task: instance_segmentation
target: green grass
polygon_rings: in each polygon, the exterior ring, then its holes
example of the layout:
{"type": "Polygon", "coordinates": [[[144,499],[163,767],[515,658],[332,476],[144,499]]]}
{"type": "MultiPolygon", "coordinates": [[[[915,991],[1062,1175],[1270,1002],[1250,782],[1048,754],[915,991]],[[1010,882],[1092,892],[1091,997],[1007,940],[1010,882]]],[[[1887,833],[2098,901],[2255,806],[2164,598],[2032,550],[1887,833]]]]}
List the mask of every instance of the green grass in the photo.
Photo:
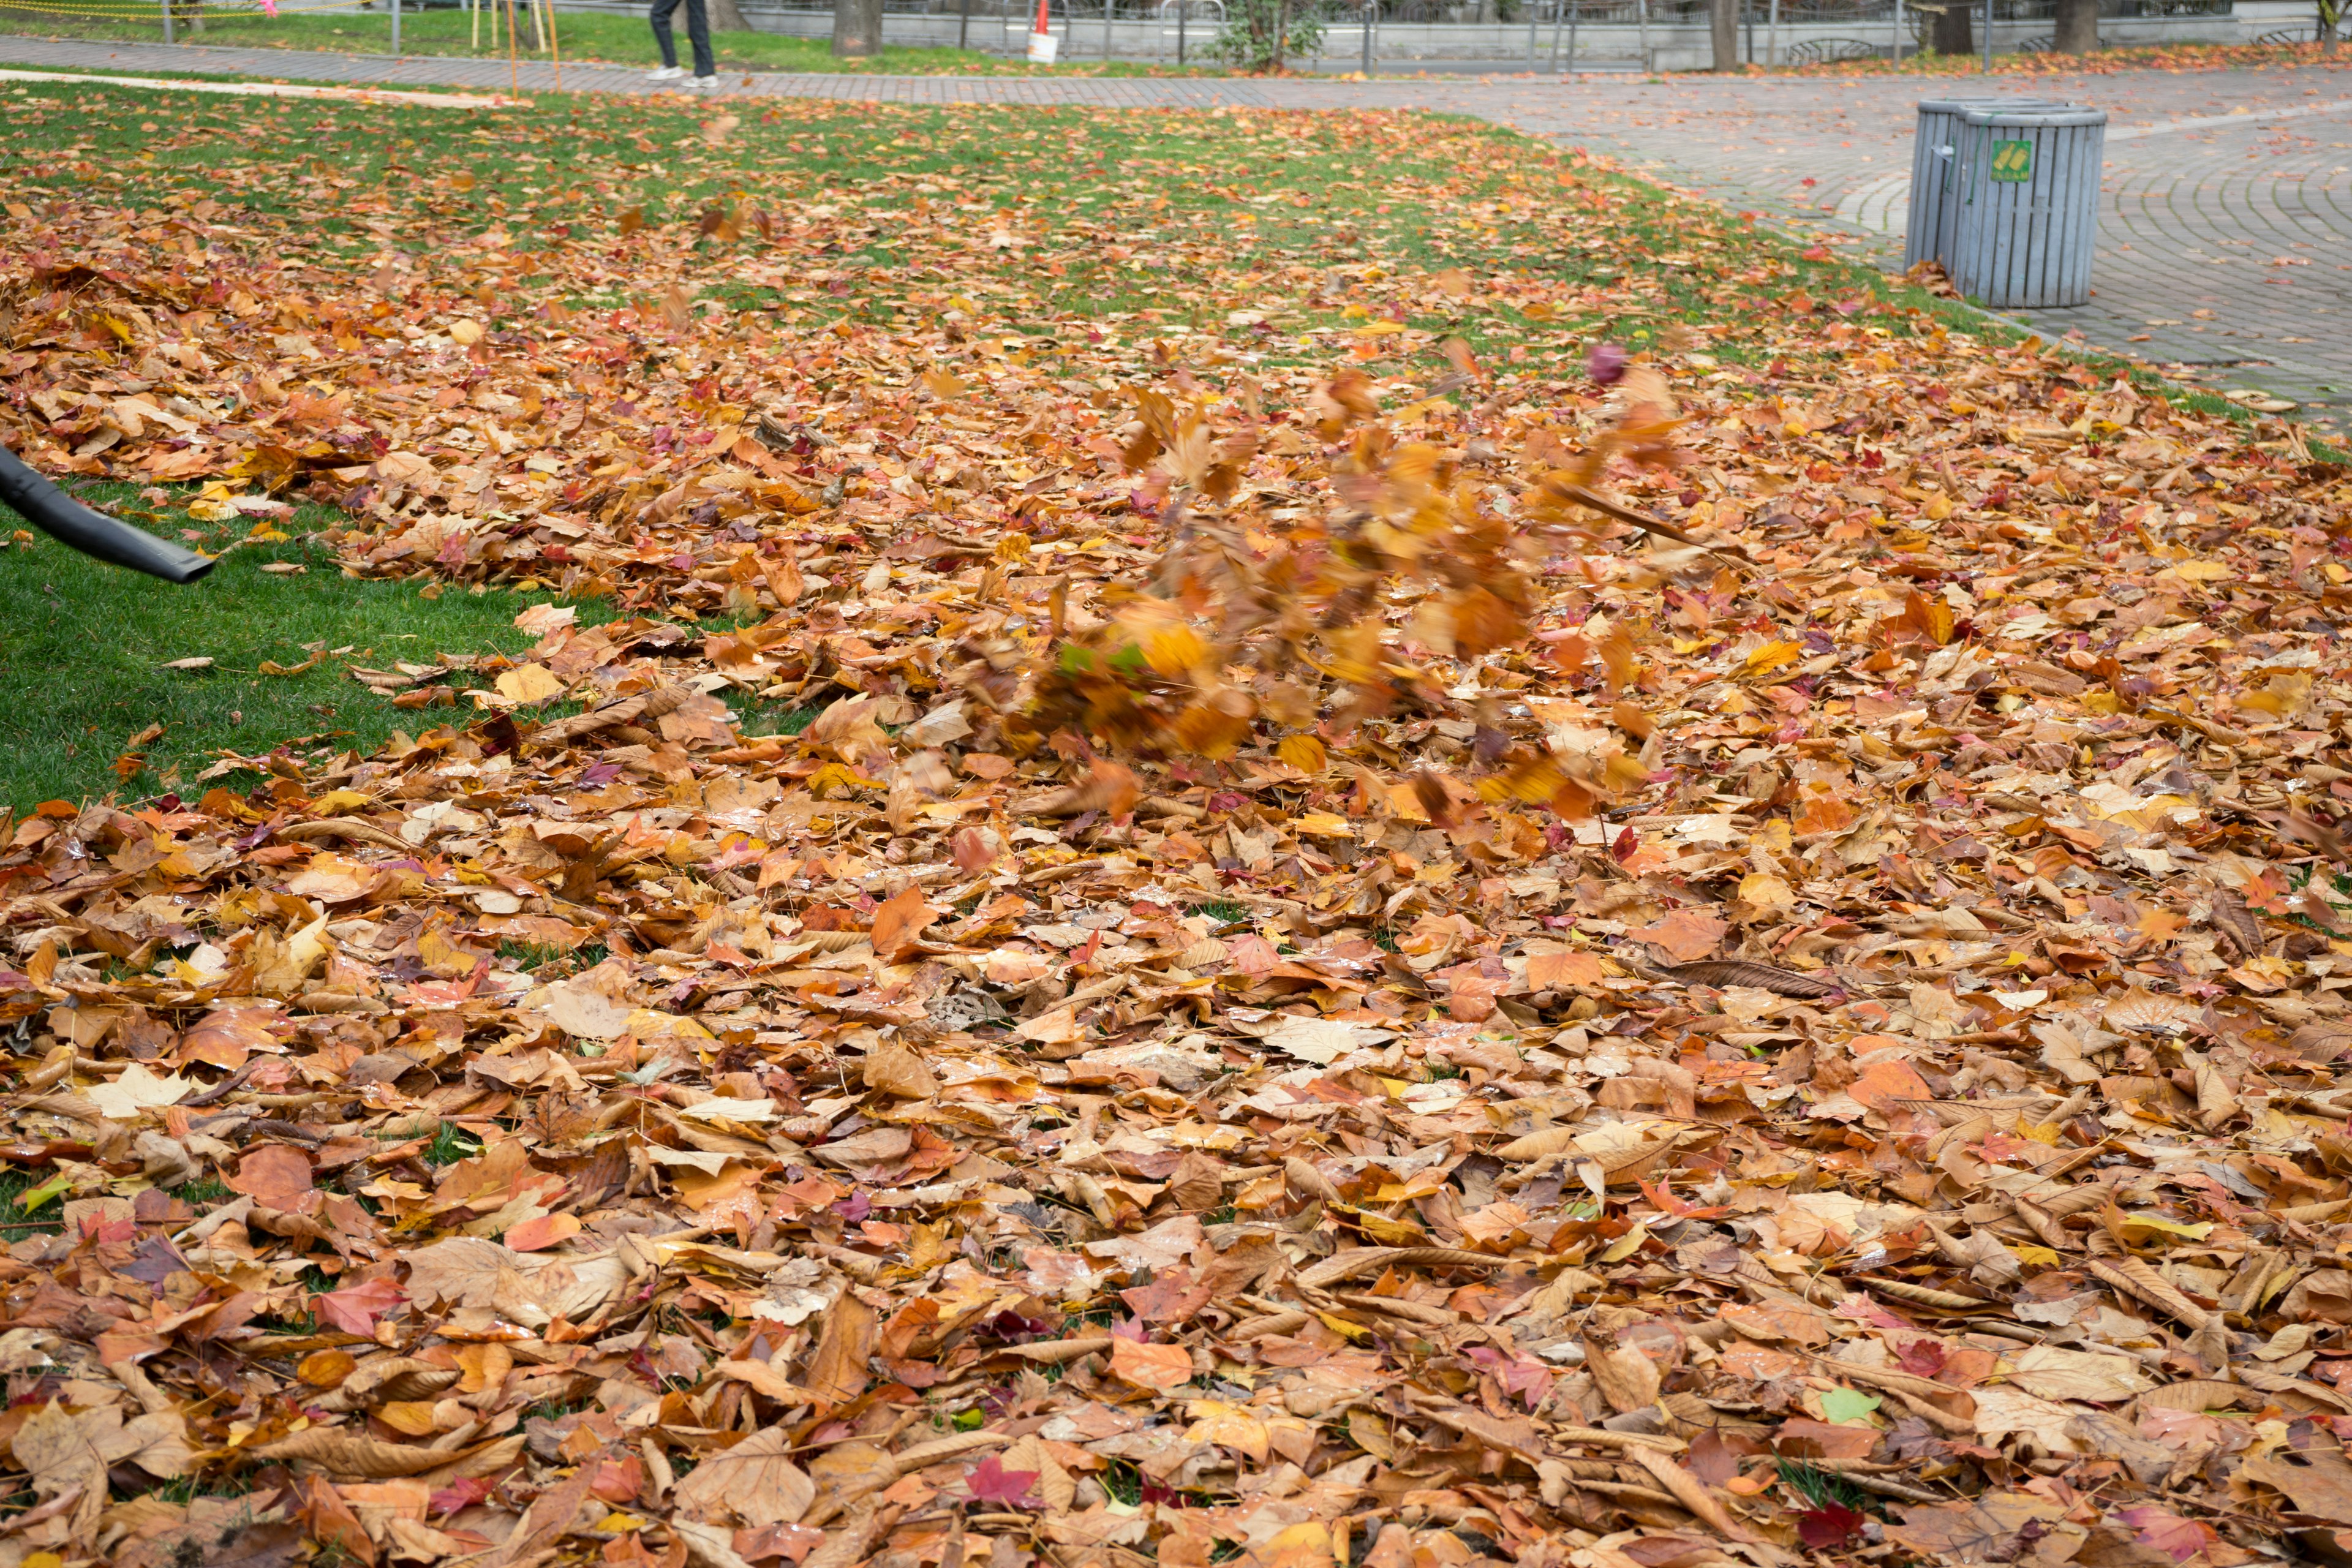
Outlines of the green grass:
{"type": "Polygon", "coordinates": [[[59,1197],[51,1196],[28,1214],[21,1205],[25,1194],[50,1181],[56,1173],[11,1167],[0,1168],[0,1244],[13,1244],[33,1237],[48,1235],[60,1228],[59,1197]]]}
{"type": "Polygon", "coordinates": [[[444,1122],[422,1154],[423,1160],[428,1166],[437,1170],[481,1153],[482,1144],[464,1130],[451,1123],[444,1122]]]}
{"type": "Polygon", "coordinates": [[[560,950],[551,945],[516,941],[501,941],[495,952],[499,959],[512,961],[520,971],[530,972],[560,961],[563,955],[560,950]]]}
{"type": "Polygon", "coordinates": [[[803,706],[786,702],[753,700],[738,703],[740,732],[747,736],[761,735],[797,736],[806,730],[823,711],[819,706],[803,706]]]}
{"type": "MultiPolygon", "coordinates": [[[[755,31],[713,31],[713,53],[721,70],[982,76],[1160,76],[1212,74],[1212,70],[1121,61],[1072,60],[1049,68],[1033,68],[1024,59],[971,49],[887,47],[877,56],[856,61],[833,57],[828,37],[803,38],[755,31]]],[[[391,53],[389,7],[271,17],[257,11],[205,14],[201,33],[179,26],[177,41],[215,46],[368,54],[391,53]]],[[[652,67],[660,60],[645,15],[559,14],[555,41],[562,62],[652,67]]],[[[504,33],[491,48],[488,13],[485,11],[478,37],[467,12],[457,9],[418,10],[404,5],[401,50],[405,55],[507,58],[504,33]]],[[[10,11],[0,22],[0,32],[56,37],[161,42],[160,8],[149,7],[132,16],[85,16],[10,11]]],[[[970,35],[976,44],[1006,37],[1002,20],[976,3],[970,35]]],[[[692,65],[682,15],[675,22],[681,62],[692,65]]],[[[517,58],[545,62],[552,58],[548,50],[518,47],[517,58]]],[[[524,47],[531,38],[526,14],[519,5],[524,47]]],[[[1214,28],[1203,26],[1200,42],[1204,48],[1214,28]]]]}
{"type": "MultiPolygon", "coordinates": [[[[203,793],[197,776],[226,749],[250,757],[286,744],[315,752],[373,750],[399,728],[411,733],[472,713],[470,706],[401,710],[352,678],[351,668],[434,663],[436,653],[518,653],[534,641],[511,625],[520,609],[549,595],[449,589],[428,601],[415,584],[346,579],[310,529],[337,514],[305,507],[285,540],[233,548],[201,583],[181,587],[97,562],[45,538],[6,549],[0,562],[0,662],[26,699],[0,709],[0,803],[22,810],[44,800],[203,793]],[[299,667],[320,647],[330,653],[301,675],[268,676],[260,666],[299,667]],[[168,661],[210,657],[205,669],[167,670],[168,661]],[[158,723],[163,732],[129,753],[130,742],[158,723]],[[299,575],[265,573],[268,563],[302,565],[299,575]]],[[[77,491],[88,503],[216,552],[251,531],[252,523],[199,524],[173,501],[156,510],[130,485],[86,484],[77,491]]],[[[607,606],[583,605],[583,623],[611,618],[607,606]]],[[[222,782],[249,788],[256,775],[242,771],[222,782]]]]}
{"type": "Polygon", "coordinates": [[[1098,1477],[1106,1493],[1115,1501],[1130,1509],[1139,1505],[1142,1493],[1142,1478],[1139,1469],[1129,1460],[1111,1459],[1098,1477]]]}
{"type": "Polygon", "coordinates": [[[1835,1504],[1856,1512],[1869,1513],[1878,1503],[1874,1496],[1834,1474],[1801,1461],[1780,1457],[1775,1461],[1777,1477],[1817,1510],[1835,1504]]]}

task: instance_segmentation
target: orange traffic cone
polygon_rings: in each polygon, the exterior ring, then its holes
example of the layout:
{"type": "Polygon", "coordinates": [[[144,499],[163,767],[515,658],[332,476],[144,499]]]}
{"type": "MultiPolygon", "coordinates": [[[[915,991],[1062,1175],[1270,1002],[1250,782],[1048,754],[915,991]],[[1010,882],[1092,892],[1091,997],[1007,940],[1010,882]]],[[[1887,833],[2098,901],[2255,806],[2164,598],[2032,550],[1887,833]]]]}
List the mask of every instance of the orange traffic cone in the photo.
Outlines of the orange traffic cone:
{"type": "Polygon", "coordinates": [[[1028,58],[1031,63],[1051,65],[1055,62],[1059,40],[1049,31],[1048,0],[1038,0],[1034,27],[1029,42],[1028,58]]]}

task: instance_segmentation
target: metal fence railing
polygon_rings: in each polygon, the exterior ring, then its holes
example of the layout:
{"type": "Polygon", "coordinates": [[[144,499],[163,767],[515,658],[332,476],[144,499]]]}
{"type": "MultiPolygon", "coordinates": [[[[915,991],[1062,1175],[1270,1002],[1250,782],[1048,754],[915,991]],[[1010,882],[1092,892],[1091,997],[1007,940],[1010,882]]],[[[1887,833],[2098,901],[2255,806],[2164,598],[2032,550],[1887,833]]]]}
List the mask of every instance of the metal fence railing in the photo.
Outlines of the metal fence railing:
{"type": "MultiPolygon", "coordinates": [[[[1318,46],[1291,64],[1333,70],[1457,59],[1517,64],[1528,69],[1689,69],[1711,63],[1706,0],[1293,0],[1288,15],[1319,23],[1318,46]]],[[[1764,65],[1916,53],[1928,43],[1934,16],[1908,0],[1743,0],[1739,26],[1741,60],[1764,65]]],[[[1246,0],[1046,0],[1061,58],[1205,58],[1231,13],[1237,17],[1246,0]]],[[[883,0],[888,40],[1021,53],[1037,0],[883,0]]],[[[2183,40],[2237,41],[2231,0],[2100,0],[2103,16],[2137,21],[2143,29],[2172,17],[2183,40]]],[[[2045,47],[2059,0],[1991,0],[1995,47],[2005,50],[2045,47]]],[[[754,26],[821,37],[828,28],[834,0],[739,0],[754,26]]],[[[1985,0],[1967,0],[1980,37],[1985,0]]],[[[597,5],[601,0],[566,0],[572,5],[597,5]]]]}
{"type": "MultiPolygon", "coordinates": [[[[1442,68],[1445,61],[1539,71],[1700,69],[1714,64],[1706,0],[1289,0],[1287,16],[1314,22],[1310,47],[1287,50],[1286,64],[1313,70],[1442,68]]],[[[527,35],[530,51],[557,53],[555,11],[645,15],[646,0],[0,0],[0,27],[10,10],[159,23],[165,40],[198,32],[204,19],[329,11],[389,13],[391,48],[400,53],[401,13],[457,5],[471,14],[475,37],[497,54],[502,31],[527,35]]],[[[1916,53],[1930,42],[1934,16],[1951,0],[1742,0],[1738,30],[1739,60],[1763,67],[1916,53]]],[[[1063,61],[1112,58],[1205,63],[1216,57],[1219,35],[1267,0],[1045,0],[1063,61]]],[[[1039,0],[881,0],[886,43],[1024,55],[1039,0]]],[[[2103,37],[2115,42],[2242,42],[2275,20],[2234,15],[2234,0],[2100,0],[2103,37]]],[[[2010,51],[2049,47],[2058,0],[1966,1],[1978,46],[2010,51]]],[[[835,0],[737,0],[753,29],[821,39],[830,35],[835,0]]]]}
{"type": "MultiPolygon", "coordinates": [[[[1706,0],[1377,0],[1377,18],[1383,24],[1475,26],[1542,25],[1573,18],[1584,26],[1636,26],[1644,18],[1658,27],[1706,23],[1709,14],[1706,0]]],[[[1055,21],[1180,22],[1213,30],[1226,18],[1226,0],[1049,0],[1049,13],[1055,21]]],[[[1034,17],[1034,0],[881,0],[887,16],[959,17],[967,12],[977,20],[1023,20],[1034,17]]],[[[1778,14],[1786,26],[1892,20],[1896,0],[1783,0],[1778,14]]],[[[2103,16],[2230,16],[2234,0],[2101,0],[2103,16]]],[[[1330,25],[1355,26],[1364,9],[1358,0],[1299,0],[1291,13],[1297,17],[1319,16],[1330,25]]],[[[748,0],[745,13],[832,16],[834,0],[748,0]]],[[[1996,20],[2047,19],[2054,16],[2058,0],[1993,0],[1996,20]]],[[[1763,15],[1766,0],[1755,0],[1744,8],[1763,15]]],[[[1969,0],[1972,12],[1982,15],[1982,0],[1969,0]]]]}

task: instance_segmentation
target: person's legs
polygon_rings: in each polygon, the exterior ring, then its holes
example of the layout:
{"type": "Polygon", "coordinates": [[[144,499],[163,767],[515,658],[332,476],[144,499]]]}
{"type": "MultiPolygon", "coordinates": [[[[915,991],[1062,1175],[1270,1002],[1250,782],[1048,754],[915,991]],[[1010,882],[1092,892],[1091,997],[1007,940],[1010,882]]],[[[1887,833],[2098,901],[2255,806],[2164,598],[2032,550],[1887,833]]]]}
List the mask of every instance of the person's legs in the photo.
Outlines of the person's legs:
{"type": "MultiPolygon", "coordinates": [[[[671,18],[680,0],[653,0],[649,19],[652,31],[662,58],[664,68],[675,68],[677,64],[671,18]]],[[[694,16],[702,0],[695,0],[695,8],[689,11],[689,31],[692,31],[694,16]]]]}
{"type": "MultiPolygon", "coordinates": [[[[695,63],[695,76],[703,79],[715,78],[716,70],[711,41],[707,0],[685,0],[688,35],[695,63]]],[[[677,0],[656,0],[657,4],[676,5],[677,0]]]]}

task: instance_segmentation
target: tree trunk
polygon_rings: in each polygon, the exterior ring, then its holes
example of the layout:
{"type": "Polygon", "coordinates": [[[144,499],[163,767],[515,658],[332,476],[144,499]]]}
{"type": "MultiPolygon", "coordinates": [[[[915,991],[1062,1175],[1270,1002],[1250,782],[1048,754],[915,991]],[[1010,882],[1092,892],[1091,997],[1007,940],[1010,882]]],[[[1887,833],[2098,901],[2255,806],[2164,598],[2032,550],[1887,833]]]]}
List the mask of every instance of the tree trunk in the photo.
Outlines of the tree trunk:
{"type": "Polygon", "coordinates": [[[2098,0],[2057,0],[2053,47],[2056,52],[2079,55],[2095,52],[2099,47],[2098,29],[2099,12],[2098,0]]]}
{"type": "Polygon", "coordinates": [[[2317,22],[2316,36],[2324,52],[2332,53],[2337,38],[2341,15],[2341,0],[2316,0],[2317,22]]]}
{"type": "Polygon", "coordinates": [[[1740,0],[1709,0],[1708,7],[1712,51],[1712,69],[1717,72],[1739,70],[1738,27],[1740,0]]]}
{"type": "Polygon", "coordinates": [[[745,32],[752,30],[744,17],[737,0],[709,0],[709,14],[712,29],[716,32],[745,32]]]}
{"type": "Polygon", "coordinates": [[[1961,0],[1946,0],[1943,9],[1937,14],[1933,33],[1933,47],[1939,55],[1967,57],[1975,52],[1971,23],[1972,7],[1961,0]]]}
{"type": "Polygon", "coordinates": [[[835,0],[832,53],[835,58],[856,58],[872,57],[880,51],[882,21],[881,0],[835,0]]]}

